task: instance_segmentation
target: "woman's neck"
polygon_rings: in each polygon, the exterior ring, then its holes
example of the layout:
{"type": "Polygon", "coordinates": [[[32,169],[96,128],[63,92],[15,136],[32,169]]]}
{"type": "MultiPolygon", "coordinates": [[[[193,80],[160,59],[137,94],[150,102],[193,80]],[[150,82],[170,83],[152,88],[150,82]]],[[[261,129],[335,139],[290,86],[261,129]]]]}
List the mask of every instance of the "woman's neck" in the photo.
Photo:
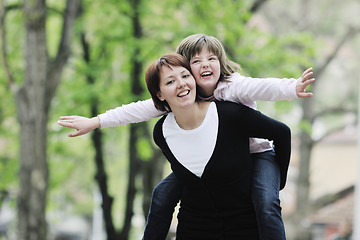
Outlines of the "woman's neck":
{"type": "Polygon", "coordinates": [[[173,109],[174,116],[177,123],[180,127],[181,128],[185,130],[191,130],[196,128],[200,126],[204,120],[209,106],[211,102],[197,102],[190,107],[189,107],[181,109],[173,109]]]}

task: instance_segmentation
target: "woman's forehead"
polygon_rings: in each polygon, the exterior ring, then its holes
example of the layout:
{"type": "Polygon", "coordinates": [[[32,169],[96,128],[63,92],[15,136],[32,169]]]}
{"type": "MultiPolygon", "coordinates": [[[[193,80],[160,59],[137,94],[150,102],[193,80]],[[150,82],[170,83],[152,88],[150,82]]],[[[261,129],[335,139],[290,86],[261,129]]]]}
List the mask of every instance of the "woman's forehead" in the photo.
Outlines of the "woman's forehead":
{"type": "Polygon", "coordinates": [[[162,74],[166,73],[175,72],[177,73],[188,72],[188,69],[184,68],[186,67],[180,66],[175,66],[167,65],[163,65],[160,70],[160,71],[162,74]]]}

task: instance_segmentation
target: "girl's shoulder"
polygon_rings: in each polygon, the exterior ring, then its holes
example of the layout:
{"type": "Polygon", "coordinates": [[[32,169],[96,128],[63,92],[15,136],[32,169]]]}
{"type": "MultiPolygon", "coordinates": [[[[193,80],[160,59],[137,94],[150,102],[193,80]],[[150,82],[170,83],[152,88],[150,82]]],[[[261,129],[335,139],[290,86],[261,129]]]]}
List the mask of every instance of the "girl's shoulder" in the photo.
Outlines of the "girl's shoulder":
{"type": "Polygon", "coordinates": [[[225,91],[226,91],[230,88],[235,87],[241,85],[242,81],[242,79],[245,77],[239,74],[241,73],[235,72],[230,75],[230,76],[223,80],[219,81],[216,88],[214,92],[214,95],[216,99],[223,99],[224,97],[225,91]]]}
{"type": "Polygon", "coordinates": [[[233,73],[229,76],[218,82],[218,86],[225,86],[230,85],[234,83],[236,83],[240,81],[245,77],[243,76],[239,73],[237,72],[235,72],[233,73]]]}
{"type": "Polygon", "coordinates": [[[226,80],[231,82],[232,81],[237,81],[242,79],[243,78],[245,77],[238,72],[235,72],[233,73],[227,78],[226,79],[226,80]]]}

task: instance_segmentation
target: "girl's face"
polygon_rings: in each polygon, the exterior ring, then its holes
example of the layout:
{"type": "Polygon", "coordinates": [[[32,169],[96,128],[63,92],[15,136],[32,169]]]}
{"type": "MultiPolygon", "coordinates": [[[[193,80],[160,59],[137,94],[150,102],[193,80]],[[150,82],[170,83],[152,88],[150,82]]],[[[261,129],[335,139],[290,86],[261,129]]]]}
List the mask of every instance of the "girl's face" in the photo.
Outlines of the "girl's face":
{"type": "Polygon", "coordinates": [[[190,59],[190,63],[191,69],[196,81],[196,83],[199,88],[199,94],[203,97],[207,97],[213,95],[214,90],[215,90],[220,77],[220,63],[218,57],[207,49],[208,48],[203,48],[201,52],[190,59]]]}
{"type": "Polygon", "coordinates": [[[179,107],[183,107],[188,106],[194,103],[196,98],[196,86],[195,79],[187,69],[183,67],[173,66],[170,68],[166,66],[162,66],[160,74],[160,90],[157,95],[162,102],[166,100],[172,110],[173,110],[179,107]]]}

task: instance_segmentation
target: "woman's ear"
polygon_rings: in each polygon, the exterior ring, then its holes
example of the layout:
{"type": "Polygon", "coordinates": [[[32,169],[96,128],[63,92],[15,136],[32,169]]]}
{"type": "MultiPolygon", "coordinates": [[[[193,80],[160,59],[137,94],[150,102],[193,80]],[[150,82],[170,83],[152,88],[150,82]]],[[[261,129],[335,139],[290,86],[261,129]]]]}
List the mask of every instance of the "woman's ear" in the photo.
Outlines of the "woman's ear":
{"type": "Polygon", "coordinates": [[[160,101],[164,101],[165,100],[161,95],[160,90],[157,94],[157,98],[158,97],[160,101]]]}

